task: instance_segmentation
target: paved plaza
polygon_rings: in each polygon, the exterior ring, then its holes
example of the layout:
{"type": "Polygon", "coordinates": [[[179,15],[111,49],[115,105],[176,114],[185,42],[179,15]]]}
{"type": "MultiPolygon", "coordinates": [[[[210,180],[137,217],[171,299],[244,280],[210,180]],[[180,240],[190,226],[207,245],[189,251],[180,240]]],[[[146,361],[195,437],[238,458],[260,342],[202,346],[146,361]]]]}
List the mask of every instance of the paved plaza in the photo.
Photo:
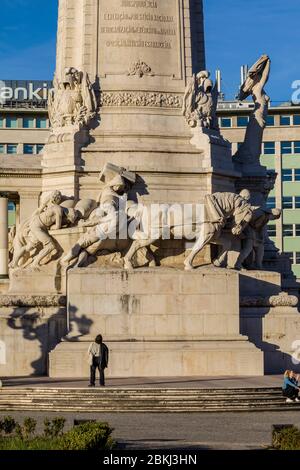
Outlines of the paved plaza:
{"type": "MultiPolygon", "coordinates": [[[[66,429],[70,428],[75,420],[86,419],[94,419],[107,422],[114,428],[113,437],[118,443],[118,447],[125,450],[152,449],[168,449],[239,450],[251,450],[264,449],[271,444],[271,432],[273,424],[294,424],[300,427],[300,413],[291,411],[283,412],[220,413],[164,414],[105,413],[92,415],[88,414],[74,414],[59,413],[66,418],[66,429]]],[[[43,418],[59,416],[56,414],[35,412],[25,413],[9,413],[9,415],[21,420],[24,417],[29,415],[38,421],[38,429],[43,430],[43,418]]],[[[0,413],[0,417],[6,414],[0,413]]]]}
{"type": "MultiPolygon", "coordinates": [[[[99,413],[92,414],[76,413],[58,413],[66,418],[66,428],[72,427],[74,420],[94,419],[108,422],[114,429],[113,435],[120,448],[133,450],[142,449],[166,449],[241,450],[264,449],[270,445],[271,439],[272,426],[276,424],[294,424],[300,427],[300,412],[290,408],[285,412],[280,412],[206,413],[99,413]]],[[[281,387],[282,376],[267,376],[263,377],[231,377],[157,378],[107,379],[107,388],[180,388],[219,389],[242,388],[281,387]]],[[[4,387],[13,388],[35,387],[40,388],[86,388],[88,381],[83,379],[63,380],[57,380],[44,377],[32,377],[30,378],[18,378],[3,380],[4,387]]],[[[38,426],[42,431],[44,418],[58,416],[54,413],[46,413],[38,412],[9,412],[11,416],[21,419],[28,414],[38,420],[38,426]]],[[[3,411],[0,416],[4,416],[3,411]]]]}

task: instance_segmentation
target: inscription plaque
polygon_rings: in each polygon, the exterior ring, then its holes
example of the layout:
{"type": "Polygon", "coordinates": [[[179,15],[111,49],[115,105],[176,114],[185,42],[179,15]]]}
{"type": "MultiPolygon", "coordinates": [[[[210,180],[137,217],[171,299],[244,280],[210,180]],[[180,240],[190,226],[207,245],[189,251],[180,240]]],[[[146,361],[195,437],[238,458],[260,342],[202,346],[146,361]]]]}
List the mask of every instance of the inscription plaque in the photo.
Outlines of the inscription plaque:
{"type": "Polygon", "coordinates": [[[180,43],[179,0],[100,0],[99,23],[99,68],[101,76],[110,75],[121,75],[127,72],[137,61],[143,61],[150,67],[153,72],[152,76],[178,76],[180,72],[180,43]]]}

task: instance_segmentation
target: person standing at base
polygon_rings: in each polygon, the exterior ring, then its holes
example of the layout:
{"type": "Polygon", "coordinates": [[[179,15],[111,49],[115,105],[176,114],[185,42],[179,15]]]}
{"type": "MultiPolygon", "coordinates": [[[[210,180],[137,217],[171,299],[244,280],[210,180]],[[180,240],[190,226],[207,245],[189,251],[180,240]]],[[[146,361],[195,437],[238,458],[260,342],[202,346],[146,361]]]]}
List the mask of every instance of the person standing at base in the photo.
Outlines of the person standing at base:
{"type": "Polygon", "coordinates": [[[292,403],[294,399],[294,401],[298,402],[300,401],[298,397],[299,391],[300,389],[296,383],[295,383],[293,371],[287,370],[286,370],[284,374],[284,381],[282,387],[282,392],[284,397],[286,397],[286,403],[292,403]]]}
{"type": "Polygon", "coordinates": [[[96,370],[98,369],[100,376],[100,386],[105,386],[105,379],[104,370],[107,368],[108,364],[109,351],[107,346],[103,342],[102,335],[98,335],[93,343],[90,344],[88,351],[89,360],[90,368],[90,387],[94,387],[96,380],[96,370]]]}

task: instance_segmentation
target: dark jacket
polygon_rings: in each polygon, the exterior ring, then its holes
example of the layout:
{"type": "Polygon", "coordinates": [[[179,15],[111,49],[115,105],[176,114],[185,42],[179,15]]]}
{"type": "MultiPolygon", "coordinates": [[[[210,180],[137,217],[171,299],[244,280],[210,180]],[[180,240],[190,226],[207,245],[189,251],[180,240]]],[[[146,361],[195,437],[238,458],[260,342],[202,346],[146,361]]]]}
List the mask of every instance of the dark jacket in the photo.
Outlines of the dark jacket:
{"type": "Polygon", "coordinates": [[[106,369],[108,367],[109,357],[109,350],[107,346],[103,343],[101,345],[101,367],[102,369],[106,369]]]}

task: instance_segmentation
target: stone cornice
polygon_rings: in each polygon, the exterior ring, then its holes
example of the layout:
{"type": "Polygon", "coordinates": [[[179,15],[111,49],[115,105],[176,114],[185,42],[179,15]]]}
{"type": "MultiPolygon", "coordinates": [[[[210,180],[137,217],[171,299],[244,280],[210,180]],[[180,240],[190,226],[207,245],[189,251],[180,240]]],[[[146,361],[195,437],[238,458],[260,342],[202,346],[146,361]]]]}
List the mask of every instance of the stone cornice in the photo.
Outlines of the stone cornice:
{"type": "Polygon", "coordinates": [[[3,307],[55,307],[62,306],[60,307],[66,306],[67,301],[65,296],[61,295],[29,295],[18,294],[14,295],[0,295],[0,306],[3,307]]]}
{"type": "Polygon", "coordinates": [[[0,178],[14,177],[17,178],[40,178],[42,174],[42,169],[34,168],[35,169],[21,168],[0,168],[0,178]]]}
{"type": "Polygon", "coordinates": [[[297,296],[290,295],[285,292],[283,292],[278,295],[267,297],[256,296],[246,297],[242,297],[240,301],[240,306],[243,307],[297,307],[299,301],[297,296]]]}

